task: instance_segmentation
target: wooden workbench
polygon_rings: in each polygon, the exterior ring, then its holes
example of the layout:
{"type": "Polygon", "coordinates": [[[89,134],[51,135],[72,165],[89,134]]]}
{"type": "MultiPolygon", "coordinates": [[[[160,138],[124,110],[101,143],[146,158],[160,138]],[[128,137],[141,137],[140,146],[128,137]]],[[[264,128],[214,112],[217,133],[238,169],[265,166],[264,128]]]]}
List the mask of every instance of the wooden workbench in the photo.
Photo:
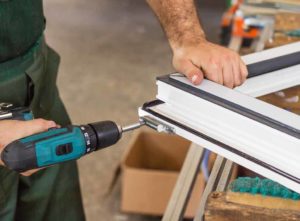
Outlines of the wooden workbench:
{"type": "MultiPolygon", "coordinates": [[[[282,208],[278,207],[278,202],[271,201],[276,197],[264,197],[265,201],[269,202],[269,208],[259,205],[256,206],[252,205],[247,205],[239,203],[229,201],[226,196],[227,192],[213,192],[210,196],[206,206],[205,215],[205,221],[295,221],[300,220],[300,205],[298,209],[298,204],[292,209],[287,209],[289,203],[294,204],[293,200],[287,200],[279,198],[275,200],[284,201],[288,201],[288,203],[284,202],[282,208]]],[[[251,203],[249,199],[244,203],[251,203]]],[[[258,195],[257,197],[263,197],[258,195]]],[[[252,196],[254,195],[246,194],[252,196]]],[[[242,197],[245,199],[245,196],[242,197]]]]}

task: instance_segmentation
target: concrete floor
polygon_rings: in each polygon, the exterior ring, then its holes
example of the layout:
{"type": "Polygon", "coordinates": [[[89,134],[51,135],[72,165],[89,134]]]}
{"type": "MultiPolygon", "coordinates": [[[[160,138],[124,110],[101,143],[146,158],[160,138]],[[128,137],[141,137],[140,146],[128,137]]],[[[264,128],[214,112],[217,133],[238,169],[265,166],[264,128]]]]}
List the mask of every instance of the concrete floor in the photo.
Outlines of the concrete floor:
{"type": "MultiPolygon", "coordinates": [[[[173,71],[171,64],[171,52],[158,22],[144,1],[134,0],[91,0],[87,1],[73,0],[53,0],[44,2],[47,21],[47,27],[46,34],[48,42],[62,57],[58,82],[60,92],[70,116],[75,124],[81,124],[108,119],[117,121],[123,125],[137,121],[137,108],[145,102],[154,99],[156,91],[155,76],[169,73],[173,71]]],[[[127,133],[118,144],[110,148],[94,153],[79,160],[80,178],[85,209],[87,220],[91,221],[102,220],[112,220],[119,221],[159,220],[158,218],[124,214],[119,211],[120,191],[119,181],[111,195],[106,196],[115,170],[118,166],[123,152],[130,139],[131,135],[127,133]]],[[[218,38],[220,16],[225,5],[217,0],[201,0],[201,17],[209,39],[216,42],[218,38]]]]}

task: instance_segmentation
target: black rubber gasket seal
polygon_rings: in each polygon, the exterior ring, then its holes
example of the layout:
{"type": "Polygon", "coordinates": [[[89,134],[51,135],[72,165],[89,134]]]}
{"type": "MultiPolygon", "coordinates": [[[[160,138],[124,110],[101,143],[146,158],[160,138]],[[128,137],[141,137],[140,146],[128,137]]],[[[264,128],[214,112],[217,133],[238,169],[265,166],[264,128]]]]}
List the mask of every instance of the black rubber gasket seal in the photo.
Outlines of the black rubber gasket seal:
{"type": "Polygon", "coordinates": [[[300,140],[300,130],[273,119],[265,115],[259,113],[237,104],[212,94],[200,89],[171,78],[170,75],[167,75],[156,78],[160,81],[170,85],[191,94],[213,103],[234,112],[263,124],[270,127],[287,134],[296,138],[300,140]]]}
{"type": "Polygon", "coordinates": [[[247,65],[248,73],[248,78],[254,77],[271,72],[286,68],[292,66],[300,64],[300,52],[297,52],[289,54],[270,59],[251,64],[247,65]]]}
{"type": "Polygon", "coordinates": [[[244,153],[232,147],[204,134],[178,122],[154,111],[150,108],[164,103],[163,101],[158,100],[154,100],[143,105],[142,109],[150,114],[163,120],[169,123],[189,132],[208,141],[221,147],[233,153],[242,157],[263,167],[283,176],[284,177],[293,181],[299,184],[300,184],[300,179],[279,169],[264,162],[251,156],[244,153]]]}

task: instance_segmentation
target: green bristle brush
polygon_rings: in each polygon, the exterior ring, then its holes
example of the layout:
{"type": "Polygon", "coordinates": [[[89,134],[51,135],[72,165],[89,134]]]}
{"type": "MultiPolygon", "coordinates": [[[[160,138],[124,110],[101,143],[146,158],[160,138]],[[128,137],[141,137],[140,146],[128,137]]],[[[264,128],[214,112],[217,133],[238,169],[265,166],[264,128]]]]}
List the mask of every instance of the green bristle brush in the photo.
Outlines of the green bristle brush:
{"type": "Polygon", "coordinates": [[[258,177],[254,178],[248,177],[240,177],[235,180],[229,185],[229,189],[233,192],[247,193],[254,194],[260,194],[264,196],[268,196],[279,197],[286,199],[290,199],[299,201],[300,199],[300,194],[288,189],[284,186],[277,183],[269,179],[263,179],[258,177]]]}

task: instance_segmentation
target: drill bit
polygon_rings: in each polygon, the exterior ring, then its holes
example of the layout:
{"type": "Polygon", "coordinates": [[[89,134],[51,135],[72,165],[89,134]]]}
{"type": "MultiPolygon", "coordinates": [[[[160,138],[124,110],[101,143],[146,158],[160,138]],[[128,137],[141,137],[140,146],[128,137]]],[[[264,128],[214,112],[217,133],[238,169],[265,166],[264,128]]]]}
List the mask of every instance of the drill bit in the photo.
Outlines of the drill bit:
{"type": "Polygon", "coordinates": [[[138,121],[140,122],[134,124],[122,127],[122,131],[123,133],[126,132],[134,130],[139,128],[143,126],[144,124],[145,126],[145,122],[142,120],[138,121]]]}

